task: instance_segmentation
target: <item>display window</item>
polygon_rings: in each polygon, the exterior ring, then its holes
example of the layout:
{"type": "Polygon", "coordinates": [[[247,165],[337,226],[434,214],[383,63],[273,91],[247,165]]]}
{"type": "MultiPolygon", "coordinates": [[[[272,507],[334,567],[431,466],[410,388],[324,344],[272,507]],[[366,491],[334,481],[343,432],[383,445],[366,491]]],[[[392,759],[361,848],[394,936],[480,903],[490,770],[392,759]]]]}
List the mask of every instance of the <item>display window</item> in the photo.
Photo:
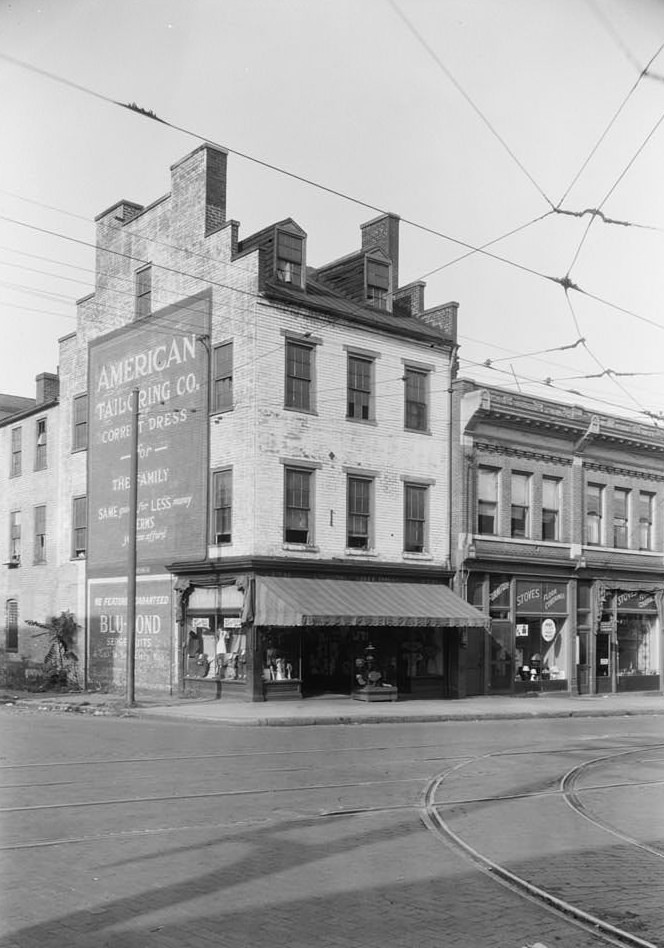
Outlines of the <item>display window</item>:
{"type": "Polygon", "coordinates": [[[212,678],[230,680],[246,680],[246,634],[241,629],[241,621],[238,614],[231,615],[223,613],[187,614],[187,677],[212,678]]]}
{"type": "Polygon", "coordinates": [[[515,636],[515,660],[517,680],[534,682],[561,681],[565,679],[566,657],[566,618],[517,617],[515,636]]]}
{"type": "Polygon", "coordinates": [[[634,613],[618,614],[617,631],[618,659],[618,676],[656,675],[658,667],[657,642],[657,617],[634,613]]]}
{"type": "Polygon", "coordinates": [[[267,682],[297,680],[301,679],[299,637],[297,631],[268,633],[265,637],[263,644],[263,680],[267,682]]]}

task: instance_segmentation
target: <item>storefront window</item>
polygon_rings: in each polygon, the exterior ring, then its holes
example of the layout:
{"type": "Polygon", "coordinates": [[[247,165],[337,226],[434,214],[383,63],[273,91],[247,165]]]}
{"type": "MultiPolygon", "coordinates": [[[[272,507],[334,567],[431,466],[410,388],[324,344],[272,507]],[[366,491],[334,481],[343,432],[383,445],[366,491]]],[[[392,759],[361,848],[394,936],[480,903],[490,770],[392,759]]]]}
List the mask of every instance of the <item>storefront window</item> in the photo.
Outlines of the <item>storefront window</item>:
{"type": "Polygon", "coordinates": [[[187,666],[187,677],[216,678],[230,680],[246,680],[246,634],[240,630],[240,619],[236,616],[212,615],[188,616],[187,666]]]}
{"type": "Polygon", "coordinates": [[[518,679],[522,681],[560,681],[565,679],[566,655],[566,621],[558,619],[528,617],[526,621],[517,620],[515,643],[515,661],[518,679]]]}
{"type": "Polygon", "coordinates": [[[267,682],[277,681],[300,680],[299,645],[298,633],[292,632],[269,633],[265,638],[263,653],[263,680],[267,682]]]}

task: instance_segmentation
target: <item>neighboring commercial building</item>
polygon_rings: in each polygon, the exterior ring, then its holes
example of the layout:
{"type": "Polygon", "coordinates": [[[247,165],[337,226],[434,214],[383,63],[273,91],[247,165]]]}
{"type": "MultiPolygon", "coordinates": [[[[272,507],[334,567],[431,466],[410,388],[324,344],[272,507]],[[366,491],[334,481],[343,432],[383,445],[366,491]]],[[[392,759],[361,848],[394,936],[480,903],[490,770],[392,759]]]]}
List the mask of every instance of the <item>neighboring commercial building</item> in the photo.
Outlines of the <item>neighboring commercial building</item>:
{"type": "Polygon", "coordinates": [[[206,688],[221,696],[260,700],[325,690],[370,692],[374,698],[399,695],[452,696],[463,694],[464,635],[469,627],[486,625],[486,618],[450,591],[450,391],[456,356],[456,303],[425,310],[423,284],[398,286],[399,220],[386,214],[362,226],[360,249],[317,270],[307,266],[307,233],[289,218],[240,240],[239,224],[226,218],[226,152],[205,144],[172,167],[172,192],[145,208],[122,200],[98,217],[95,291],[79,302],[77,331],[60,342],[61,426],[81,437],[63,448],[62,507],[72,509],[72,536],[85,525],[87,677],[91,687],[123,688],[126,673],[127,578],[132,569],[132,456],[137,458],[136,545],[136,685],[144,689],[206,688]],[[138,450],[133,447],[134,411],[138,411],[138,450]]]}
{"type": "Polygon", "coordinates": [[[662,689],[664,652],[662,645],[664,586],[664,432],[659,428],[565,404],[460,380],[455,385],[455,419],[458,429],[454,479],[457,493],[466,499],[456,509],[456,590],[491,618],[491,633],[470,633],[467,660],[469,694],[562,690],[585,694],[662,689]]]}

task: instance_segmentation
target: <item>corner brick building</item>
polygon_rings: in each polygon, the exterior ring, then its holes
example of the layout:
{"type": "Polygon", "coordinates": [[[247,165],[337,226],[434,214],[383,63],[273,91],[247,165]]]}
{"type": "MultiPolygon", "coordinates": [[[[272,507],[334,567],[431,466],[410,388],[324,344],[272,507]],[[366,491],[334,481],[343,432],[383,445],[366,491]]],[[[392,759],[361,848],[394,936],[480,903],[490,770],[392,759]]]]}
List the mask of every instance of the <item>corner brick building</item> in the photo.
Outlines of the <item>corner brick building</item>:
{"type": "Polygon", "coordinates": [[[591,413],[588,409],[460,380],[455,385],[455,493],[465,501],[454,508],[456,589],[491,618],[491,634],[469,634],[467,693],[504,693],[559,690],[590,694],[639,690],[661,691],[664,655],[662,644],[664,585],[664,432],[656,427],[613,416],[591,413]]]}

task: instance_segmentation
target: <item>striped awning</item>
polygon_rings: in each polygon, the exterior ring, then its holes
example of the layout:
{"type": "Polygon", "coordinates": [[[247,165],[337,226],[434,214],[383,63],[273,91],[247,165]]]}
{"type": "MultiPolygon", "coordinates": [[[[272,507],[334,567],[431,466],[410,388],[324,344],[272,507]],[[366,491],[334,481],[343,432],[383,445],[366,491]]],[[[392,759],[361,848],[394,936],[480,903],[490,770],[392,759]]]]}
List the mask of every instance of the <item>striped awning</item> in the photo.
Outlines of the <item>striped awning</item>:
{"type": "Polygon", "coordinates": [[[375,582],[284,577],[257,577],[256,582],[254,624],[265,627],[339,626],[374,627],[392,626],[427,627],[486,628],[489,624],[489,618],[455,594],[449,587],[442,585],[390,582],[375,582]]]}

